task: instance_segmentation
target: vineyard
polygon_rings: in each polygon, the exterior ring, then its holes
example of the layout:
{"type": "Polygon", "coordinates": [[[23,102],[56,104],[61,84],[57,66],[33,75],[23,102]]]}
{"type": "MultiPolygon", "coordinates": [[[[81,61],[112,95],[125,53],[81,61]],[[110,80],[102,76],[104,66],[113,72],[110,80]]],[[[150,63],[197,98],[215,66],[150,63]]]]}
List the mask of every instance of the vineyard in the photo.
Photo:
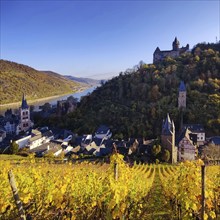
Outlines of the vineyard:
{"type": "MultiPolygon", "coordinates": [[[[107,219],[132,219],[136,220],[141,219],[151,220],[167,219],[171,220],[182,219],[201,219],[202,202],[201,185],[201,169],[202,161],[188,162],[181,163],[175,166],[167,165],[145,165],[135,164],[131,167],[123,161],[123,155],[115,154],[110,157],[110,164],[102,163],[90,163],[86,162],[75,164],[55,164],[44,161],[40,163],[33,159],[22,161],[18,163],[11,161],[0,161],[0,182],[1,186],[0,197],[0,219],[19,219],[19,215],[8,179],[8,173],[10,169],[14,174],[19,196],[27,219],[89,219],[107,219]]],[[[205,207],[204,219],[219,219],[220,215],[220,166],[206,166],[205,193],[205,207]]]]}

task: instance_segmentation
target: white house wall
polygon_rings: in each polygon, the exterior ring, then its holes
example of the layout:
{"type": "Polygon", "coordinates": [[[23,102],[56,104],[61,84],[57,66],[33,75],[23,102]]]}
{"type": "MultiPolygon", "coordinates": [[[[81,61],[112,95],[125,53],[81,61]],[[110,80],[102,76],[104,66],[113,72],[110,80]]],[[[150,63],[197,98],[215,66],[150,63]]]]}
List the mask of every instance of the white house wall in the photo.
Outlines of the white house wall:
{"type": "Polygon", "coordinates": [[[19,149],[24,147],[27,146],[31,137],[31,135],[27,136],[16,141],[15,142],[19,145],[19,149]]]}

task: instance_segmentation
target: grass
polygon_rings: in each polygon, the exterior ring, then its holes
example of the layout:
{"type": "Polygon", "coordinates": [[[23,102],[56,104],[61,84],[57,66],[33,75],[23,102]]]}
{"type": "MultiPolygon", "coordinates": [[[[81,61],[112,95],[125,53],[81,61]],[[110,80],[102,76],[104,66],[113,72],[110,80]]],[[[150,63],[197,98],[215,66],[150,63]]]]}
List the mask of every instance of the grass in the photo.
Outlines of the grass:
{"type": "Polygon", "coordinates": [[[22,156],[18,155],[4,154],[0,154],[0,160],[11,160],[9,161],[13,160],[17,160],[20,161],[21,160],[25,160],[29,158],[22,156]]]}

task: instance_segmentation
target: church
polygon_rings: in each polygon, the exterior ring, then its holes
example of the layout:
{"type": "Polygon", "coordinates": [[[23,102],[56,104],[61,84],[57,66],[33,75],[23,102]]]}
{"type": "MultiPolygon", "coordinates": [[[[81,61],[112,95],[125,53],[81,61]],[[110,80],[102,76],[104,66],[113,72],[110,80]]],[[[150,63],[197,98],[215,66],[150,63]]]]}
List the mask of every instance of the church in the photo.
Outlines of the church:
{"type": "Polygon", "coordinates": [[[24,94],[23,95],[20,108],[19,109],[19,114],[14,115],[11,109],[6,111],[5,113],[5,117],[3,117],[2,121],[0,124],[0,125],[2,124],[3,129],[6,133],[7,134],[14,134],[18,135],[21,132],[25,132],[32,128],[34,124],[33,123],[31,120],[30,115],[30,108],[27,103],[27,101],[24,94]]]}
{"type": "Polygon", "coordinates": [[[204,127],[200,124],[183,124],[183,114],[186,109],[186,96],[187,92],[186,87],[182,80],[179,87],[178,102],[178,109],[181,114],[181,122],[179,134],[175,134],[175,129],[174,120],[172,122],[168,113],[166,118],[163,122],[161,136],[161,143],[162,147],[170,152],[170,163],[176,163],[177,161],[194,160],[197,158],[198,152],[198,147],[204,144],[205,140],[205,132],[204,127]]]}
{"type": "Polygon", "coordinates": [[[178,42],[177,38],[176,36],[172,44],[172,50],[163,51],[159,49],[159,47],[158,46],[154,52],[153,57],[153,63],[156,63],[162,61],[167,57],[175,58],[188,51],[189,49],[189,44],[186,45],[186,47],[181,47],[180,49],[179,45],[180,46],[179,40],[178,42]]]}
{"type": "Polygon", "coordinates": [[[30,108],[27,103],[27,100],[25,98],[24,94],[23,94],[21,106],[19,109],[19,113],[20,117],[19,123],[17,127],[17,133],[19,133],[23,131],[24,132],[25,132],[30,129],[33,125],[33,124],[30,118],[30,108]]]}

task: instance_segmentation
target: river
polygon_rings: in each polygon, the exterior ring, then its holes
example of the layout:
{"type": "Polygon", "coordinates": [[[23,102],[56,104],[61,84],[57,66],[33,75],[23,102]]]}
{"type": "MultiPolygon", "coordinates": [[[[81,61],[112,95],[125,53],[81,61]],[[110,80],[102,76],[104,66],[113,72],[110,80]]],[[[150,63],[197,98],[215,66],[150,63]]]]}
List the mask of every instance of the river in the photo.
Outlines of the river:
{"type": "MultiPolygon", "coordinates": [[[[88,93],[92,93],[97,86],[93,87],[91,87],[87,89],[80,92],[78,92],[71,94],[66,95],[52,98],[51,99],[49,98],[45,100],[40,100],[33,101],[30,103],[29,104],[27,99],[27,102],[28,104],[34,106],[34,111],[39,111],[39,107],[45,104],[46,103],[50,103],[52,105],[56,105],[58,100],[65,100],[70,96],[72,96],[80,100],[81,97],[87,95],[88,93]]],[[[21,104],[21,101],[19,104],[15,104],[4,106],[0,106],[0,115],[4,115],[4,113],[7,109],[18,110],[21,104]]],[[[22,97],[21,98],[22,100],[22,97]]]]}

